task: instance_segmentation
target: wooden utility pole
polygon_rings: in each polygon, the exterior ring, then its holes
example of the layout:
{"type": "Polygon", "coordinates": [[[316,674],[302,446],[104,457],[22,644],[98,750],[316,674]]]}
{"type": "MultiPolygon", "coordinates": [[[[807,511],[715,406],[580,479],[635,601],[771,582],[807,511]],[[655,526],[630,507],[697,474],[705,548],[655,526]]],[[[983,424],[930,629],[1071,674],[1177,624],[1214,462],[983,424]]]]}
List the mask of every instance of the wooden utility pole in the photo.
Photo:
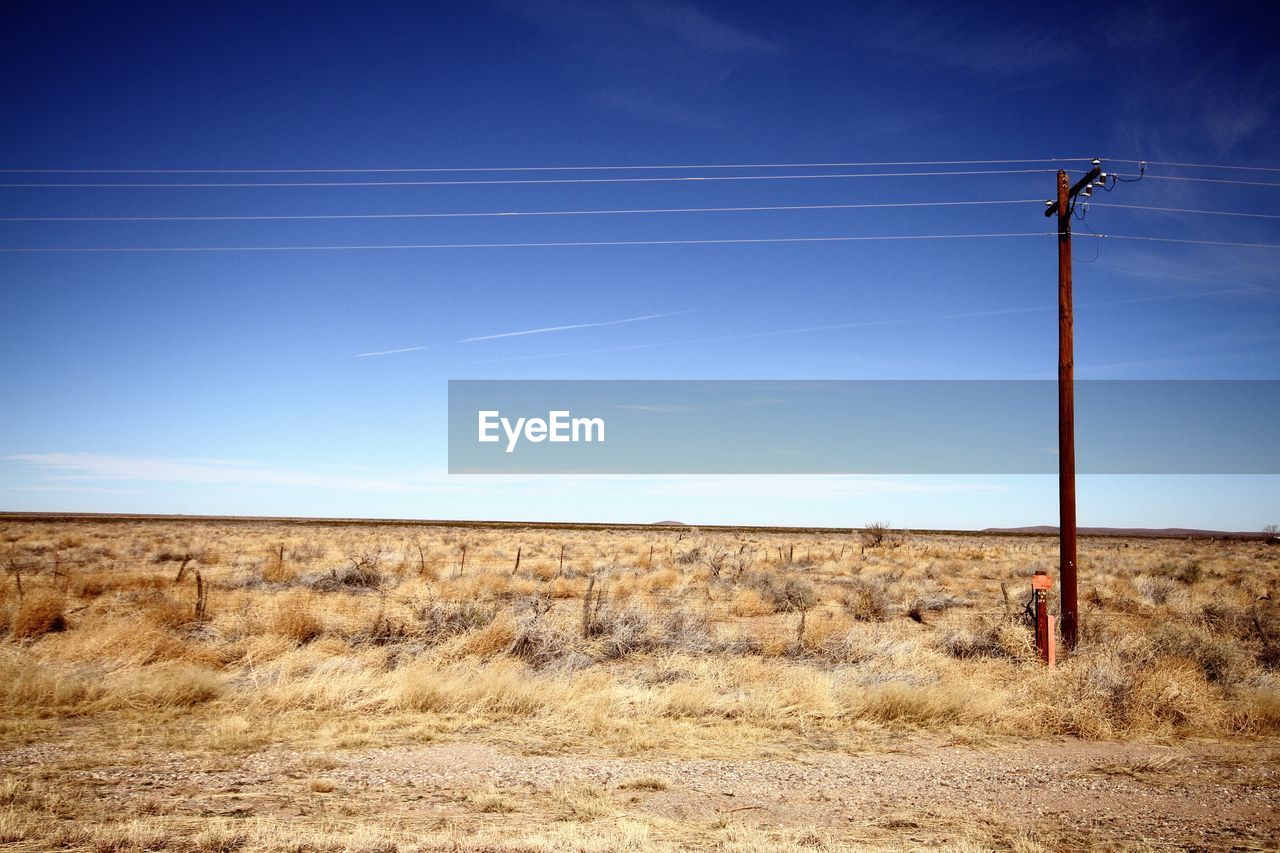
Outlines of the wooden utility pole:
{"type": "Polygon", "coordinates": [[[1077,184],[1071,185],[1066,171],[1057,171],[1056,203],[1048,203],[1045,216],[1057,215],[1058,241],[1059,353],[1058,364],[1059,426],[1059,500],[1060,576],[1062,611],[1061,623],[1064,645],[1068,652],[1076,647],[1078,636],[1076,489],[1075,484],[1073,313],[1071,240],[1071,221],[1074,197],[1102,175],[1100,161],[1094,160],[1090,171],[1077,184]]]}

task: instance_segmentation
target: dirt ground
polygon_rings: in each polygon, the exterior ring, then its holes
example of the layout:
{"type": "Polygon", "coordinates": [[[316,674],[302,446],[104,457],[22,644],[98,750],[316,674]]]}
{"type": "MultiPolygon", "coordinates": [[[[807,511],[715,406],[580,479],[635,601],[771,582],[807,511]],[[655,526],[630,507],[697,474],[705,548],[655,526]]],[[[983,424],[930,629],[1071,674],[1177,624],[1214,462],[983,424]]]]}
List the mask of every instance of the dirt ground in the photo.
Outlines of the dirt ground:
{"type": "Polygon", "coordinates": [[[265,750],[241,756],[120,752],[89,762],[74,748],[45,743],[0,751],[0,764],[17,777],[57,778],[60,789],[94,797],[105,812],[144,812],[169,824],[175,838],[206,820],[275,822],[283,832],[322,823],[376,821],[381,828],[421,838],[421,849],[527,849],[546,849],[545,827],[572,824],[573,846],[582,849],[741,849],[804,846],[817,848],[970,846],[1069,849],[1276,849],[1280,829],[1280,744],[1265,741],[1243,751],[1238,744],[1195,743],[1172,746],[1062,740],[966,745],[918,736],[858,755],[815,750],[785,759],[737,760],[528,755],[491,744],[464,742],[328,753],[265,750]],[[607,835],[593,842],[592,828],[607,835]],[[619,842],[619,826],[630,834],[619,842]]]}

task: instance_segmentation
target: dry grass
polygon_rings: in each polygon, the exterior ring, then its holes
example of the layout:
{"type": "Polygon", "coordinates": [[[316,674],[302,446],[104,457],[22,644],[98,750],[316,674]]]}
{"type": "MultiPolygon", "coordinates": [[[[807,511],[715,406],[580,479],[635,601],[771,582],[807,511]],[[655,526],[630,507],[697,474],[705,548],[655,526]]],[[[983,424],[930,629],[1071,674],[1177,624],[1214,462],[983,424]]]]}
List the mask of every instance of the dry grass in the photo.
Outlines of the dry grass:
{"type": "Polygon", "coordinates": [[[494,726],[537,720],[521,734],[559,742],[595,711],[661,732],[665,720],[704,719],[719,726],[702,737],[709,745],[730,737],[740,720],[783,732],[798,725],[969,728],[993,735],[1027,731],[1103,737],[1186,737],[1260,734],[1274,731],[1280,626],[1269,594],[1278,574],[1276,548],[1254,543],[1087,539],[1082,552],[1084,623],[1080,652],[1051,673],[1036,666],[1021,608],[1031,567],[1052,561],[1051,538],[913,535],[868,549],[856,535],[684,530],[581,530],[147,522],[64,524],[14,521],[3,525],[8,556],[27,565],[21,602],[12,584],[0,590],[0,611],[7,636],[0,663],[8,673],[0,700],[15,715],[77,715],[105,709],[215,705],[209,712],[225,719],[332,709],[372,712],[370,727],[404,712],[483,719],[494,726]],[[209,598],[203,616],[195,609],[197,572],[209,598]],[[59,574],[40,570],[56,555],[59,574]]]}
{"type": "MultiPolygon", "coordinates": [[[[867,548],[855,534],[720,530],[610,530],[136,521],[77,523],[3,521],[0,528],[8,553],[28,562],[21,599],[7,577],[0,584],[0,696],[4,738],[71,720],[116,743],[132,739],[153,749],[186,748],[192,741],[215,753],[243,754],[267,744],[337,749],[460,736],[498,739],[533,751],[599,750],[616,754],[769,755],[797,740],[849,744],[879,732],[924,731],[971,739],[1060,735],[1094,738],[1251,738],[1280,732],[1280,623],[1275,608],[1280,549],[1257,542],[1085,539],[1081,551],[1083,622],[1080,650],[1051,672],[1036,664],[1021,611],[1034,567],[1053,564],[1055,542],[1048,538],[916,534],[867,548]],[[196,571],[208,600],[197,610],[196,571]]],[[[603,787],[555,791],[552,812],[568,825],[609,818],[616,805],[603,787]]],[[[24,816],[45,809],[7,780],[0,788],[0,839],[45,838],[24,816]]],[[[118,822],[61,844],[109,849],[145,847],[155,824],[118,822]]],[[[226,826],[205,829],[200,850],[272,845],[269,829],[226,826]]],[[[482,814],[502,814],[519,807],[508,795],[485,788],[468,800],[482,814]]],[[[750,831],[724,826],[722,849],[752,849],[750,831]]],[[[660,793],[666,781],[652,776],[622,783],[618,790],[660,793]]],[[[335,784],[321,773],[297,783],[319,795],[335,784]]],[[[334,845],[379,844],[379,832],[353,840],[334,829],[334,845]]],[[[774,837],[778,849],[816,842],[774,837]]],[[[555,833],[529,845],[555,848],[555,833]]]]}

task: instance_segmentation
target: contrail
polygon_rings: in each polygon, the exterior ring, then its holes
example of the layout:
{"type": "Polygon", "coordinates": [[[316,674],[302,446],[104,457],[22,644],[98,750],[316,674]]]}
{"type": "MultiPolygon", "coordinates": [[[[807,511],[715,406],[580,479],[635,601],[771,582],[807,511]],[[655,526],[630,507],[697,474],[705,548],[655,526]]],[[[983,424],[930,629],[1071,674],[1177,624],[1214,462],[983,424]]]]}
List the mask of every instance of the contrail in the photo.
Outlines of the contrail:
{"type": "Polygon", "coordinates": [[[424,346],[413,346],[408,347],[383,351],[379,351],[362,353],[358,353],[355,357],[370,357],[404,353],[424,350],[428,348],[424,346]]]}
{"type": "Polygon", "coordinates": [[[693,313],[689,310],[653,314],[607,321],[555,326],[478,336],[462,339],[457,343],[468,343],[489,340],[546,333],[608,326],[632,323],[693,313]]]}
{"type": "Polygon", "coordinates": [[[654,342],[590,350],[512,356],[472,361],[466,364],[482,364],[607,353],[691,344],[726,342],[865,327],[894,325],[932,320],[958,319],[1034,312],[1045,310],[1039,307],[1025,307],[929,316],[860,321],[845,323],[773,330],[722,336],[654,342]]]}
{"type": "MultiPolygon", "coordinates": [[[[1042,312],[1056,310],[1051,306],[1024,306],[923,316],[865,320],[834,324],[770,330],[732,335],[654,342],[578,351],[520,355],[471,361],[466,364],[486,364],[611,353],[692,344],[728,342],[867,327],[889,326],[922,322],[965,319],[1042,312]]],[[[1078,304],[1078,308],[1095,308],[1216,296],[1225,294],[1271,292],[1265,288],[1243,287],[1134,298],[1078,304]]]]}

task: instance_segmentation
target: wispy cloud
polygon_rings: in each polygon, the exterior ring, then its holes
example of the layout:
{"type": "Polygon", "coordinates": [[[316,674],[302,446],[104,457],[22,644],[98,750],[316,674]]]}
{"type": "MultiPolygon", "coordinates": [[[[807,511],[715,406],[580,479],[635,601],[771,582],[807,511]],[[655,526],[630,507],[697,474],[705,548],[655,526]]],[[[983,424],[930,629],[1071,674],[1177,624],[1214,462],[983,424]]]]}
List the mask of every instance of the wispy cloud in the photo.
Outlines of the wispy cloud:
{"type": "Polygon", "coordinates": [[[127,481],[268,487],[296,487],[367,491],[407,491],[409,486],[400,480],[355,477],[279,469],[237,461],[132,457],[74,452],[53,452],[49,453],[19,454],[2,457],[5,461],[23,463],[44,472],[49,480],[84,479],[98,481],[127,481]]]}
{"type": "Polygon", "coordinates": [[[71,492],[102,492],[102,483],[120,482],[177,485],[248,487],[260,488],[293,487],[339,491],[424,493],[491,499],[496,494],[561,495],[566,487],[604,497],[659,496],[761,498],[792,497],[799,499],[885,494],[972,493],[1003,491],[1006,486],[943,479],[879,478],[851,475],[794,475],[749,477],[732,475],[648,475],[630,476],[594,475],[530,476],[508,475],[454,476],[438,469],[402,473],[380,477],[357,477],[325,474],[238,462],[201,461],[82,453],[55,452],[9,455],[0,460],[27,466],[45,477],[41,482],[6,489],[55,489],[71,492]]]}
{"type": "Polygon", "coordinates": [[[651,57],[650,61],[660,60],[674,53],[686,54],[685,60],[695,56],[740,57],[771,55],[781,52],[780,46],[764,36],[719,18],[713,17],[694,4],[656,0],[635,0],[618,3],[598,3],[593,0],[496,0],[498,5],[547,27],[567,33],[579,39],[579,47],[616,60],[633,56],[642,50],[663,55],[651,57]]]}
{"type": "Polygon", "coordinates": [[[864,13],[868,25],[857,31],[867,46],[909,59],[911,63],[950,67],[983,77],[1006,78],[1028,76],[1069,61],[1079,53],[1078,40],[1066,38],[1061,30],[1053,27],[1034,27],[990,15],[975,16],[966,8],[930,3],[905,5],[894,3],[873,7],[864,13]]]}
{"type": "Polygon", "coordinates": [[[693,49],[720,54],[770,54],[779,52],[778,46],[763,37],[709,16],[696,6],[690,4],[647,0],[647,2],[632,2],[625,7],[634,19],[672,37],[693,49]]]}
{"type": "Polygon", "coordinates": [[[647,120],[702,131],[722,129],[723,124],[709,114],[706,110],[684,105],[678,101],[665,97],[659,97],[636,91],[605,90],[595,93],[592,97],[596,102],[613,109],[647,120]]]}
{"type": "MultiPolygon", "coordinates": [[[[1113,133],[1116,140],[1154,160],[1189,160],[1193,151],[1204,162],[1268,162],[1280,135],[1280,71],[1267,29],[1250,24],[1250,16],[1209,4],[1178,4],[1156,0],[1144,8],[1126,11],[1126,25],[1106,29],[1107,53],[1120,63],[1108,77],[1108,96],[1113,133]],[[1179,105],[1176,111],[1167,109],[1171,98],[1179,105]]],[[[1187,195],[1205,195],[1208,188],[1187,186],[1180,189],[1187,195]]]]}
{"type": "Polygon", "coordinates": [[[740,71],[783,55],[787,51],[775,38],[730,20],[728,14],[707,12],[699,4],[659,0],[601,3],[590,0],[493,0],[496,4],[561,36],[577,51],[595,61],[598,88],[590,97],[597,104],[642,120],[706,131],[719,129],[722,86],[740,71]]]}
{"type": "Polygon", "coordinates": [[[462,339],[457,343],[467,343],[523,336],[627,324],[689,314],[694,312],[690,309],[680,311],[659,313],[612,320],[543,327],[470,337],[462,339]]]}

